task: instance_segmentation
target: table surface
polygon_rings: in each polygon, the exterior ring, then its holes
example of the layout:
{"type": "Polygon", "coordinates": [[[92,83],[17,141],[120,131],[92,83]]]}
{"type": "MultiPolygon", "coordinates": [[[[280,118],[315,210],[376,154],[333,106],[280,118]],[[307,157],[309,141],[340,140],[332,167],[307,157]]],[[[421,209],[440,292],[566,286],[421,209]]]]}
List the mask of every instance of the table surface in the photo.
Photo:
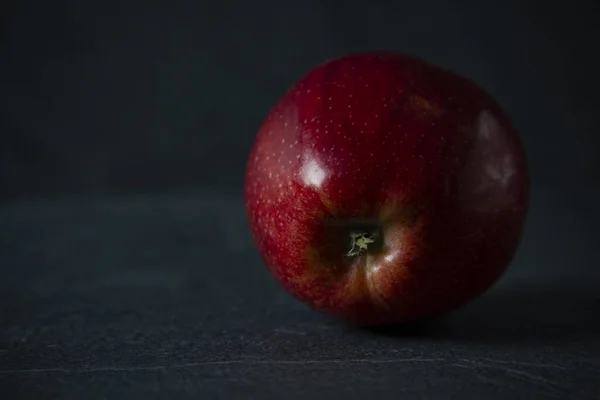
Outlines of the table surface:
{"type": "Polygon", "coordinates": [[[435,321],[405,328],[372,330],[358,329],[310,310],[286,294],[268,274],[251,241],[240,195],[205,191],[107,198],[34,201],[4,204],[0,212],[0,391],[6,399],[163,399],[197,399],[342,398],[346,399],[449,398],[509,399],[532,398],[600,398],[600,302],[598,237],[600,188],[574,188],[567,190],[540,188],[533,190],[531,210],[523,242],[510,269],[490,291],[464,308],[435,321]]]}

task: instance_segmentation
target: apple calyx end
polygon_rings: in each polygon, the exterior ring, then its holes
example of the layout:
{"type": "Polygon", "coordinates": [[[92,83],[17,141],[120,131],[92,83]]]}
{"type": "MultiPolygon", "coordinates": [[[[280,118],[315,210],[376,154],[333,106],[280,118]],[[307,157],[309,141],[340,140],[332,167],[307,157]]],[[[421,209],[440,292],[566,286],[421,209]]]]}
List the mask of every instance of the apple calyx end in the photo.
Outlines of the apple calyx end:
{"type": "Polygon", "coordinates": [[[372,236],[367,236],[367,233],[363,232],[350,232],[351,243],[351,247],[346,255],[350,257],[357,256],[361,254],[367,250],[370,243],[374,243],[375,241],[372,236]]]}

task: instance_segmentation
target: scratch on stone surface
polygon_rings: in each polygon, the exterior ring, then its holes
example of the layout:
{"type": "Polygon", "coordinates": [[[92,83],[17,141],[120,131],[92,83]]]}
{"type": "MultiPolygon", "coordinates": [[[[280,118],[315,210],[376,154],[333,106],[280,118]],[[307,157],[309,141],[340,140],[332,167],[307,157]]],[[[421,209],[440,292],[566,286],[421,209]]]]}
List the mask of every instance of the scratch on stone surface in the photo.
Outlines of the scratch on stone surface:
{"type": "Polygon", "coordinates": [[[474,366],[461,363],[453,363],[453,365],[461,368],[473,369],[476,367],[474,366]]]}
{"type": "Polygon", "coordinates": [[[105,372],[122,372],[155,371],[173,369],[191,368],[198,367],[216,365],[233,365],[237,364],[258,365],[303,365],[326,364],[351,364],[356,363],[381,364],[402,363],[419,362],[426,363],[442,361],[445,359],[437,358],[408,358],[404,359],[335,359],[313,360],[228,360],[166,365],[121,367],[114,367],[110,366],[91,368],[46,368],[16,369],[0,370],[0,374],[41,373],[82,373],[105,372]]]}
{"type": "Polygon", "coordinates": [[[501,367],[505,372],[525,377],[531,381],[538,382],[539,385],[554,393],[562,395],[569,393],[568,389],[562,386],[551,380],[545,378],[539,375],[511,368],[501,367]]]}
{"type": "Polygon", "coordinates": [[[502,364],[515,365],[528,366],[544,368],[553,368],[565,370],[568,368],[558,365],[554,364],[536,363],[523,362],[511,360],[499,360],[488,358],[477,358],[477,360],[497,364],[502,364]]]}
{"type": "MultiPolygon", "coordinates": [[[[482,368],[493,368],[501,370],[508,374],[515,375],[527,378],[530,382],[536,382],[541,387],[556,394],[563,395],[568,394],[568,389],[557,383],[540,375],[514,368],[511,368],[506,365],[525,365],[524,363],[481,358],[479,359],[461,359],[461,361],[471,364],[473,367],[482,368]]],[[[456,363],[455,366],[464,367],[466,366],[456,363]]],[[[538,366],[551,366],[542,364],[538,366]]],[[[534,364],[528,366],[537,366],[534,364]]]]}

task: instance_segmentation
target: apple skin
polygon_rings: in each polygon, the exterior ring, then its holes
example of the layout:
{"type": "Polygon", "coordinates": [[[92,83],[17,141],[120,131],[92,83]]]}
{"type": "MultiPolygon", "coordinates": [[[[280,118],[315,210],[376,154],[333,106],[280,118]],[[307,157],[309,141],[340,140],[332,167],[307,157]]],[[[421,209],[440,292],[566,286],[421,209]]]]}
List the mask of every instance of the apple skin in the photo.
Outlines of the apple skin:
{"type": "Polygon", "coordinates": [[[291,87],[269,113],[260,128],[248,159],[245,182],[245,205],[253,239],[269,271],[288,292],[312,308],[363,326],[409,322],[436,317],[466,304],[490,288],[510,264],[519,245],[528,210],[529,182],[526,157],[519,135],[499,105],[472,81],[406,54],[387,52],[371,52],[347,55],[318,65],[291,87]],[[352,257],[347,254],[351,247],[350,235],[362,230],[378,239],[365,251],[352,257]]]}

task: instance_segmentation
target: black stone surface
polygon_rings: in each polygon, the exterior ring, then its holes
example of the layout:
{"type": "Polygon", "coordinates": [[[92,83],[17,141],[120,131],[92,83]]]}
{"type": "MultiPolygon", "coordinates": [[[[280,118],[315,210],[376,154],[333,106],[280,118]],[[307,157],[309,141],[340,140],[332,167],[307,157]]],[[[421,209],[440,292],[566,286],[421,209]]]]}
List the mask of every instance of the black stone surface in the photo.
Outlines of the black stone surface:
{"type": "Polygon", "coordinates": [[[492,290],[463,309],[438,320],[417,326],[380,330],[361,330],[311,311],[287,295],[269,276],[250,240],[240,195],[203,192],[114,198],[57,200],[5,204],[0,213],[0,397],[6,399],[303,399],[307,398],[380,399],[417,398],[450,399],[600,398],[599,253],[595,241],[600,220],[598,188],[573,188],[566,190],[537,189],[533,191],[531,212],[524,241],[510,269],[492,290]]]}

